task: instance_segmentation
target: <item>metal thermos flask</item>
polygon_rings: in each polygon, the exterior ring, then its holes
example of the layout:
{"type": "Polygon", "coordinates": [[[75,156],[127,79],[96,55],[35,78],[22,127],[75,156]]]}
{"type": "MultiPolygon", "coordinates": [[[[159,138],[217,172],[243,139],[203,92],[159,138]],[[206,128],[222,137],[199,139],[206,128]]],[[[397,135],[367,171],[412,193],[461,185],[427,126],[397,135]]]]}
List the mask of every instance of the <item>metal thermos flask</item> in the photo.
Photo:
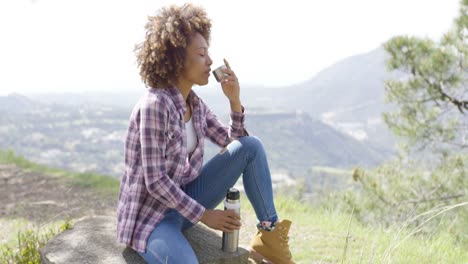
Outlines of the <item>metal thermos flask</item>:
{"type": "MultiPolygon", "coordinates": [[[[232,232],[223,232],[222,237],[222,250],[226,252],[237,252],[238,248],[239,238],[239,230],[236,230],[232,232]]],[[[226,198],[224,202],[224,210],[233,210],[240,215],[240,192],[234,188],[230,188],[227,193],[226,198]]]]}

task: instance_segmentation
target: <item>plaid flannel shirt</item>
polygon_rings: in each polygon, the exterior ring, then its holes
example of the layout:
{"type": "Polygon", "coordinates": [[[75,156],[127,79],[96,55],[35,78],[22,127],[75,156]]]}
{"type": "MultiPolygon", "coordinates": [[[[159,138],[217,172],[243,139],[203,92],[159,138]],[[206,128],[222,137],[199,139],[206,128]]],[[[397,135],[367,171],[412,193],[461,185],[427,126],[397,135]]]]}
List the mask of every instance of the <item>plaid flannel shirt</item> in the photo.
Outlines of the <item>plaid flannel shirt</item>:
{"type": "Polygon", "coordinates": [[[198,140],[198,145],[192,153],[187,153],[186,134],[184,118],[186,105],[182,95],[177,88],[167,88],[165,89],[150,89],[137,103],[132,112],[125,142],[125,172],[121,179],[117,211],[117,240],[140,252],[145,252],[147,240],[153,230],[162,219],[165,213],[169,208],[173,208],[186,218],[193,223],[197,223],[205,211],[204,207],[185,193],[181,187],[192,181],[200,175],[202,169],[205,137],[221,147],[226,147],[232,140],[248,134],[244,128],[244,108],[241,113],[231,112],[231,121],[229,127],[224,126],[210,110],[206,104],[192,90],[188,96],[188,100],[192,108],[192,120],[198,140]]]}

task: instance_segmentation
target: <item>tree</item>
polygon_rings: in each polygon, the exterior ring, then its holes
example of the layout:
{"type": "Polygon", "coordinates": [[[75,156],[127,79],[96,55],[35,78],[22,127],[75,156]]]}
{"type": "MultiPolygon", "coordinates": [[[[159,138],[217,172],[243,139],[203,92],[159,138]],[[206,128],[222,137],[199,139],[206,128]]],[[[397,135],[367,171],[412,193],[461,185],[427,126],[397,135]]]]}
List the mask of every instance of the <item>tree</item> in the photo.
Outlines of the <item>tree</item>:
{"type": "Polygon", "coordinates": [[[351,189],[331,200],[335,208],[345,202],[341,209],[352,211],[360,222],[389,225],[396,224],[408,229],[412,234],[419,233],[432,237],[436,233],[446,233],[455,238],[454,242],[464,248],[468,246],[468,203],[466,199],[468,192],[468,35],[468,0],[462,0],[459,14],[451,30],[443,36],[439,42],[408,36],[398,36],[389,40],[384,46],[389,55],[388,69],[401,71],[403,77],[397,80],[386,80],[385,85],[387,100],[395,105],[394,110],[384,114],[384,120],[396,135],[406,143],[406,150],[416,150],[425,155],[424,159],[411,155],[400,155],[395,161],[389,161],[373,170],[364,170],[357,168],[352,172],[353,179],[360,184],[362,192],[351,189]],[[442,157],[431,155],[431,153],[443,153],[442,157]],[[428,148],[442,152],[427,152],[428,148]]]}
{"type": "Polygon", "coordinates": [[[468,0],[462,0],[460,6],[460,12],[451,30],[445,34],[439,42],[410,36],[396,36],[383,45],[390,57],[387,65],[389,70],[397,70],[403,72],[403,77],[398,80],[389,80],[385,81],[386,100],[398,106],[391,112],[384,113],[384,120],[393,132],[405,141],[407,149],[423,150],[428,148],[435,150],[459,149],[468,150],[468,41],[468,0]]]}

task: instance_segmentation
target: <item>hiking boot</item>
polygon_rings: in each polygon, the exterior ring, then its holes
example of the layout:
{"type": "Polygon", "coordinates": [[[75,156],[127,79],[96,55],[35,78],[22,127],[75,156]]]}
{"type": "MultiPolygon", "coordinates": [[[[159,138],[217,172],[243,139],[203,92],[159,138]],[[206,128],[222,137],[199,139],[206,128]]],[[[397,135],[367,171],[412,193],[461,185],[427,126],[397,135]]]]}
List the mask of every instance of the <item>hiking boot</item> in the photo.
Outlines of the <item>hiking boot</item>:
{"type": "Polygon", "coordinates": [[[289,239],[288,235],[291,224],[291,221],[287,220],[282,221],[277,223],[272,231],[259,230],[256,235],[252,240],[250,244],[250,257],[257,261],[261,263],[282,264],[294,264],[291,253],[289,249],[288,241],[289,239]]]}

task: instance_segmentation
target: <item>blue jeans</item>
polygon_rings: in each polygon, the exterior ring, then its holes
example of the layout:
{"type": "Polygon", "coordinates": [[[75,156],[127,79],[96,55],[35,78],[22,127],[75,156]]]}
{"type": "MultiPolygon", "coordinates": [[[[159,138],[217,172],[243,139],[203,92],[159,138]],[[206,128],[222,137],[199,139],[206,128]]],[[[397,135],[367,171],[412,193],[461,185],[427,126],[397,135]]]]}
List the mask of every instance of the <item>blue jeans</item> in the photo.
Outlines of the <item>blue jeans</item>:
{"type": "MultiPolygon", "coordinates": [[[[234,185],[242,173],[245,192],[253,207],[259,221],[272,221],[278,218],[273,200],[272,186],[270,173],[265,152],[261,142],[257,137],[246,136],[232,142],[227,147],[226,151],[218,154],[205,164],[199,177],[185,186],[184,191],[191,197],[196,200],[207,209],[214,209],[225,197],[227,190],[234,185]]],[[[194,225],[175,210],[169,209],[163,219],[152,232],[147,242],[146,253],[139,253],[149,264],[162,263],[199,263],[190,245],[184,236],[182,231],[194,225]]]]}

